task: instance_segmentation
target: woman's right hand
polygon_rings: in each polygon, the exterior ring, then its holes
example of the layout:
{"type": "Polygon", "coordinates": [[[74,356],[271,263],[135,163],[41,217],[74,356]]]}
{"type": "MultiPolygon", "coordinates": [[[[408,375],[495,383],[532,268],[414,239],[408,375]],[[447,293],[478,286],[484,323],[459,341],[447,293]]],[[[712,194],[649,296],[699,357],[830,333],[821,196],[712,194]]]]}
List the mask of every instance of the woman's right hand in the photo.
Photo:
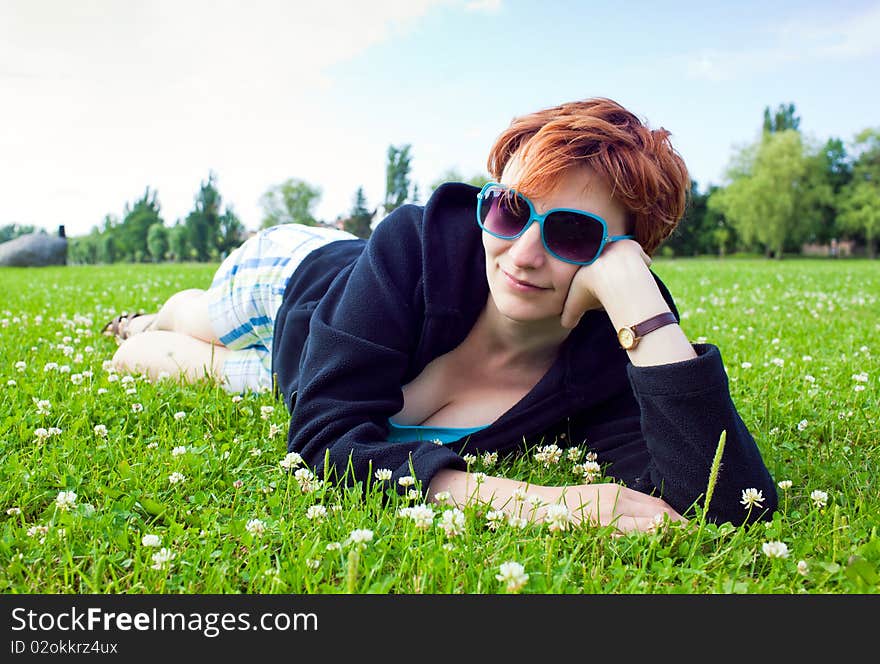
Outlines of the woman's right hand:
{"type": "Polygon", "coordinates": [[[654,529],[667,518],[671,521],[685,521],[685,519],[663,500],[613,483],[601,483],[558,487],[545,487],[548,503],[556,502],[565,504],[571,512],[573,522],[602,526],[612,525],[622,532],[646,532],[654,529]]]}

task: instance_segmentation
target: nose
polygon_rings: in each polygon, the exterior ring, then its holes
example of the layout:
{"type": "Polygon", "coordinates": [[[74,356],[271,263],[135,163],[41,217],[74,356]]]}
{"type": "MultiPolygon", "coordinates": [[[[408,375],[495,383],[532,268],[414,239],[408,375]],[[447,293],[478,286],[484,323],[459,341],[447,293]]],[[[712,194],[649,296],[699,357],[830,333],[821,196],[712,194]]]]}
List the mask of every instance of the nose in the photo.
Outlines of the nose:
{"type": "Polygon", "coordinates": [[[534,221],[523,234],[513,242],[507,252],[517,267],[528,268],[536,268],[541,266],[546,259],[546,253],[542,242],[540,225],[534,221]]]}

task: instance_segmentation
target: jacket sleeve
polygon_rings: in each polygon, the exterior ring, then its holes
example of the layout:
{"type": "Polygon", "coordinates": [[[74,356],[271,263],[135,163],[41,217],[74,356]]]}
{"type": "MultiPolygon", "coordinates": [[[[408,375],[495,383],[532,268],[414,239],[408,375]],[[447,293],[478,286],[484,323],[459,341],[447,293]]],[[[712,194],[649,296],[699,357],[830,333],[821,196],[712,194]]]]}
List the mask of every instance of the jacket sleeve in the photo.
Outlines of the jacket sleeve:
{"type": "Polygon", "coordinates": [[[299,391],[292,401],[287,451],[299,453],[320,477],[326,472],[332,479],[350,484],[369,481],[372,473],[379,468],[391,469],[394,486],[401,492],[397,479],[411,474],[426,488],[434,474],[444,468],[466,469],[464,460],[448,448],[428,442],[388,442],[388,419],[403,407],[402,384],[419,338],[424,304],[419,294],[421,275],[421,244],[419,236],[421,208],[406,205],[394,211],[376,227],[361,256],[336,278],[312,315],[300,365],[299,391]]]}
{"type": "Polygon", "coordinates": [[[587,447],[597,452],[600,462],[609,463],[607,473],[633,489],[660,496],[680,513],[685,513],[696,503],[703,505],[711,467],[722,430],[727,432],[720,469],[708,511],[709,519],[737,524],[769,517],[778,508],[775,486],[754,439],[743,422],[730,397],[728,380],[719,349],[712,344],[693,344],[698,357],[672,364],[655,366],[626,366],[632,392],[622,392],[615,400],[581,414],[571,422],[573,441],[586,440],[587,447]],[[754,488],[762,492],[764,502],[749,509],[741,504],[742,490],[754,488]]]}

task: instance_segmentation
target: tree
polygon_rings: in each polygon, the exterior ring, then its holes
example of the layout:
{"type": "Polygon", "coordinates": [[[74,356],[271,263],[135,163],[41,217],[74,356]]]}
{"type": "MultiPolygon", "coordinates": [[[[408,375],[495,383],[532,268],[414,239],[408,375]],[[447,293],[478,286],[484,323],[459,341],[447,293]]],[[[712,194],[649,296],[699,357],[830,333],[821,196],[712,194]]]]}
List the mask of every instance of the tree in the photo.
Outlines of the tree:
{"type": "Polygon", "coordinates": [[[814,170],[813,177],[824,182],[833,194],[829,200],[820,205],[820,222],[814,239],[821,243],[828,243],[831,239],[839,236],[840,230],[837,221],[840,215],[841,191],[853,180],[852,167],[843,141],[838,138],[830,138],[811,160],[809,167],[814,170]]]}
{"type": "Polygon", "coordinates": [[[363,191],[363,187],[359,187],[356,192],[354,198],[353,206],[347,218],[343,220],[343,229],[351,233],[360,238],[366,239],[369,238],[372,232],[372,222],[377,210],[368,210],[366,199],[363,191]]]}
{"type": "Polygon", "coordinates": [[[186,226],[179,221],[169,230],[168,237],[169,253],[177,263],[186,259],[190,254],[189,247],[187,239],[188,235],[186,226]]]}
{"type": "Polygon", "coordinates": [[[864,130],[857,135],[853,143],[855,158],[852,168],[852,181],[841,190],[841,212],[838,222],[842,229],[864,234],[869,256],[875,259],[877,255],[876,240],[880,226],[880,128],[870,128],[864,130]]]}
{"type": "Polygon", "coordinates": [[[195,198],[194,208],[187,216],[185,222],[190,255],[198,261],[216,260],[227,250],[229,245],[236,246],[240,241],[240,236],[243,228],[228,205],[221,213],[222,198],[216,186],[216,176],[210,171],[207,181],[203,181],[195,198]]]}
{"type": "Polygon", "coordinates": [[[156,223],[163,223],[160,213],[160,207],[157,197],[157,191],[152,191],[148,185],[142,197],[131,206],[126,203],[122,223],[114,227],[112,233],[116,241],[117,248],[124,258],[130,262],[143,260],[148,254],[147,245],[147,236],[150,226],[156,223]]]}
{"type": "Polygon", "coordinates": [[[792,128],[778,132],[765,133],[757,145],[747,147],[736,156],[728,172],[729,186],[713,193],[709,198],[708,207],[725,215],[746,244],[756,241],[764,245],[766,253],[781,258],[785,247],[796,247],[804,239],[815,233],[820,217],[820,205],[831,200],[832,195],[827,183],[816,180],[814,171],[809,168],[808,155],[800,134],[792,128]]]}
{"type": "Polygon", "coordinates": [[[787,105],[781,103],[771,118],[770,106],[764,108],[763,132],[770,133],[781,132],[787,130],[793,130],[798,131],[801,119],[795,115],[795,106],[792,102],[787,105]]]}
{"type": "Polygon", "coordinates": [[[409,177],[411,165],[410,144],[397,147],[392,145],[388,147],[386,173],[386,191],[384,205],[385,215],[402,205],[408,200],[411,182],[409,177]]]}
{"type": "Polygon", "coordinates": [[[676,255],[696,255],[712,253],[726,254],[736,239],[736,235],[722,214],[717,210],[708,206],[709,197],[719,188],[713,184],[706,193],[701,193],[697,182],[692,180],[688,199],[684,214],[672,235],[663,244],[662,253],[676,255]]]}
{"type": "Polygon", "coordinates": [[[147,236],[147,247],[150,255],[154,262],[160,262],[164,260],[169,248],[168,235],[168,230],[163,224],[157,223],[149,228],[147,236]]]}
{"type": "Polygon", "coordinates": [[[308,183],[301,179],[289,178],[282,183],[271,187],[263,195],[259,200],[264,214],[261,224],[261,228],[266,228],[276,225],[290,223],[296,223],[311,226],[319,225],[311,210],[320,200],[322,193],[321,189],[308,183]]]}

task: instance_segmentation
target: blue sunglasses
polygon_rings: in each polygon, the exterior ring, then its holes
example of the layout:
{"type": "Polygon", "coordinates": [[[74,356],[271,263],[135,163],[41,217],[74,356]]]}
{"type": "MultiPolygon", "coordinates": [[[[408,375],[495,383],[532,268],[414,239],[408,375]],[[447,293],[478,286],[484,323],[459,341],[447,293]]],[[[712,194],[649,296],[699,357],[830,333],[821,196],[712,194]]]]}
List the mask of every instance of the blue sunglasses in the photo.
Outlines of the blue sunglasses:
{"type": "Polygon", "coordinates": [[[578,265],[589,265],[598,258],[607,243],[623,239],[633,239],[632,235],[609,236],[605,220],[598,216],[581,210],[562,208],[552,209],[541,215],[537,214],[535,207],[528,198],[498,183],[490,182],[485,184],[478,195],[477,222],[483,230],[500,239],[513,240],[523,235],[533,222],[537,221],[540,227],[543,246],[551,255],[562,261],[578,265]]]}

